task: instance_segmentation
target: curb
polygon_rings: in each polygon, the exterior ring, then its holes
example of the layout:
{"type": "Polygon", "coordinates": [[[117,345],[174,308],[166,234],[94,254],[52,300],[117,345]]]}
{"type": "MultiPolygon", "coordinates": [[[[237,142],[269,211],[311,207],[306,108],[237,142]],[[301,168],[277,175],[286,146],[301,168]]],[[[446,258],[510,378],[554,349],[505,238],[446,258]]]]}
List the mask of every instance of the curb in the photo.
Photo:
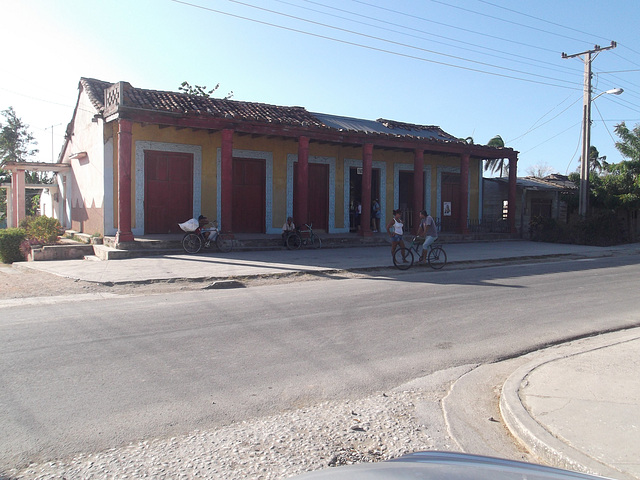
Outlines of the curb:
{"type": "Polygon", "coordinates": [[[626,341],[626,337],[638,338],[637,327],[621,331],[590,337],[540,351],[534,353],[534,360],[516,369],[508,378],[502,387],[499,406],[502,417],[507,427],[515,438],[543,463],[561,468],[624,480],[636,480],[634,476],[628,475],[585,454],[553,435],[532,417],[520,398],[520,388],[528,383],[528,378],[533,371],[543,365],[584,353],[613,346],[626,341]]]}
{"type": "MultiPolygon", "coordinates": [[[[234,280],[240,282],[244,280],[294,277],[300,275],[324,275],[346,273],[363,273],[388,269],[398,273],[415,273],[413,267],[407,270],[398,270],[392,264],[374,266],[359,266],[348,268],[326,268],[322,269],[302,268],[294,271],[273,273],[213,276],[183,277],[171,277],[118,281],[99,281],[67,275],[60,275],[68,278],[106,286],[121,285],[142,285],[146,284],[183,282],[188,283],[199,283],[234,280]]],[[[512,263],[525,261],[532,262],[554,259],[573,258],[588,258],[584,256],[571,253],[559,253],[557,254],[530,255],[511,257],[505,257],[469,260],[448,261],[446,267],[441,270],[434,270],[425,265],[418,266],[414,264],[417,268],[426,272],[438,272],[467,267],[476,268],[499,265],[504,265],[512,263]]],[[[31,262],[20,262],[12,264],[12,267],[19,270],[38,270],[37,266],[31,262]]],[[[100,261],[91,256],[87,256],[83,260],[92,261],[100,261]]]]}

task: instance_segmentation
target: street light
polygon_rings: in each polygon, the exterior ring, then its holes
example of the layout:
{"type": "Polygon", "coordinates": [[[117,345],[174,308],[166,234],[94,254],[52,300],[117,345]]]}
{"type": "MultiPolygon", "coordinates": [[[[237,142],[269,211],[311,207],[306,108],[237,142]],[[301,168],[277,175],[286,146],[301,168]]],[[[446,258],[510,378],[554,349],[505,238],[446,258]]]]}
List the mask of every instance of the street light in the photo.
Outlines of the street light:
{"type": "Polygon", "coordinates": [[[584,92],[583,119],[583,136],[582,153],[580,169],[579,213],[580,216],[584,218],[587,214],[589,197],[589,161],[591,118],[591,103],[596,99],[602,95],[607,94],[619,95],[624,92],[622,88],[615,88],[600,93],[591,99],[590,71],[589,73],[589,79],[584,92]]]}

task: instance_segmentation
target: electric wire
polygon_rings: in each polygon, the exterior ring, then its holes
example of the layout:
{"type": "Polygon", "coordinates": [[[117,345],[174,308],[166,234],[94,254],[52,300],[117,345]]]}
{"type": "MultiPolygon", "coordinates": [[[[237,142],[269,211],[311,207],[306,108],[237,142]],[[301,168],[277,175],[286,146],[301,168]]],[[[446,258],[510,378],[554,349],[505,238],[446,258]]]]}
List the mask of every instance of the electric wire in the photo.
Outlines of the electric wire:
{"type": "Polygon", "coordinates": [[[518,26],[540,32],[556,36],[563,38],[580,42],[585,41],[580,39],[579,39],[541,29],[509,20],[504,19],[480,12],[469,9],[455,5],[450,4],[441,0],[430,0],[431,2],[436,3],[460,10],[468,12],[489,18],[518,26]]]}
{"type": "MultiPolygon", "coordinates": [[[[554,116],[548,120],[542,123],[537,126],[531,128],[523,134],[508,141],[509,144],[522,138],[528,134],[549,123],[560,116],[570,108],[581,100],[581,98],[579,98],[573,102],[564,109],[554,116]]],[[[542,117],[548,115],[549,112],[542,117]]],[[[553,108],[555,109],[557,107],[557,106],[553,108]]]]}
{"type": "MultiPolygon", "coordinates": [[[[527,56],[479,45],[475,43],[463,41],[455,38],[422,31],[422,30],[370,16],[335,7],[311,0],[302,0],[302,1],[329,9],[346,13],[350,15],[375,21],[384,24],[405,29],[448,41],[480,48],[490,52],[494,52],[526,60],[526,62],[520,62],[529,65],[533,62],[543,65],[552,66],[547,69],[560,72],[561,68],[564,73],[576,72],[573,68],[560,66],[554,63],[532,58],[527,56]]],[[[403,35],[424,40],[428,40],[426,37],[398,31],[350,19],[329,13],[300,6],[284,0],[275,0],[280,3],[308,10],[341,19],[389,31],[403,35]]],[[[430,40],[430,41],[451,47],[485,55],[491,55],[491,54],[470,48],[457,47],[445,42],[430,40]]],[[[498,58],[510,61],[516,61],[497,55],[492,55],[498,58]]]]}
{"type": "Polygon", "coordinates": [[[605,129],[609,135],[611,139],[615,146],[615,142],[616,142],[608,128],[606,123],[601,113],[597,104],[597,103],[594,102],[594,105],[605,127],[605,129]]]}
{"type": "Polygon", "coordinates": [[[575,85],[579,83],[528,72],[470,59],[454,55],[444,53],[429,49],[419,47],[405,43],[391,40],[380,37],[359,32],[315,21],[254,5],[238,0],[227,0],[229,2],[292,19],[334,30],[345,33],[351,34],[369,39],[383,42],[398,46],[436,55],[443,56],[451,59],[458,60],[475,64],[485,67],[489,67],[514,73],[529,75],[535,77],[575,85]]]}
{"type": "MultiPolygon", "coordinates": [[[[340,39],[326,35],[314,33],[261,20],[256,19],[195,4],[182,0],[169,0],[175,3],[235,18],[302,34],[362,48],[370,50],[397,56],[450,67],[468,71],[537,84],[569,89],[575,89],[575,86],[561,85],[543,81],[525,78],[463,66],[430,59],[373,46],[340,39]]],[[[572,82],[549,78],[553,80],[568,83],[572,82]]],[[[534,74],[525,73],[528,75],[537,76],[534,74]]],[[[578,85],[575,81],[573,85],[578,85]]]]}
{"type": "MultiPolygon", "coordinates": [[[[554,22],[532,15],[528,14],[493,3],[486,0],[476,0],[479,2],[490,5],[494,7],[508,11],[523,16],[543,22],[551,25],[569,30],[590,36],[594,36],[592,32],[587,32],[554,22]]],[[[608,41],[611,39],[605,39],[605,37],[596,37],[604,40],[608,41]]]]}
{"type": "Polygon", "coordinates": [[[436,21],[415,15],[406,13],[372,4],[361,0],[351,0],[351,1],[396,14],[438,25],[444,26],[458,30],[495,39],[512,43],[524,46],[531,48],[554,53],[557,53],[557,50],[550,49],[517,41],[511,38],[507,38],[491,35],[483,32],[479,32],[472,30],[436,21]]]}

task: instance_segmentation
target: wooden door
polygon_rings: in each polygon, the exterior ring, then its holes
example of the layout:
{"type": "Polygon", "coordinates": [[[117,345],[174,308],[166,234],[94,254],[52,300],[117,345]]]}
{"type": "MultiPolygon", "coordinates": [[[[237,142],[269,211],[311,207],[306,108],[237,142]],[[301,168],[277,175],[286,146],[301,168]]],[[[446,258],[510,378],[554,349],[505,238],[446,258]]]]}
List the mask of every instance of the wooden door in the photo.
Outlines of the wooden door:
{"type": "Polygon", "coordinates": [[[233,158],[232,184],[232,228],[235,233],[265,233],[265,194],[266,168],[264,160],[233,158]]]}
{"type": "Polygon", "coordinates": [[[440,214],[442,229],[443,232],[456,232],[459,230],[460,194],[460,175],[456,173],[443,173],[441,179],[441,209],[440,214]]]}
{"type": "Polygon", "coordinates": [[[329,165],[325,164],[310,163],[309,166],[309,221],[313,222],[313,228],[321,230],[328,231],[329,189],[329,165]]]}
{"type": "Polygon", "coordinates": [[[145,224],[144,229],[145,234],[161,234],[182,232],[178,224],[187,220],[193,216],[193,154],[145,150],[144,155],[145,186],[144,203],[145,224]]]}

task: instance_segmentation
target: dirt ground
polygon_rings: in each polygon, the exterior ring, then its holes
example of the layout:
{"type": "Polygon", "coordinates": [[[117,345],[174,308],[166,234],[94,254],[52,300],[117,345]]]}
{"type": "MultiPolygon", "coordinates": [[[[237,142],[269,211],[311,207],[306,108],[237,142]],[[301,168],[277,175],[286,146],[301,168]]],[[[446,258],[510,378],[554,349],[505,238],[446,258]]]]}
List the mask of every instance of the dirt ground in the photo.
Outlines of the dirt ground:
{"type": "MultiPolygon", "coordinates": [[[[16,267],[0,263],[0,300],[39,297],[45,297],[80,294],[99,293],[106,293],[126,295],[141,295],[216,288],[211,282],[205,282],[177,280],[172,282],[158,282],[142,284],[107,285],[71,279],[43,272],[16,267]]],[[[298,274],[247,279],[237,282],[235,286],[250,287],[306,281],[317,281],[331,279],[339,279],[361,277],[362,274],[343,272],[339,274],[334,273],[330,275],[316,274],[298,274]]],[[[369,276],[375,272],[369,272],[369,276]]]]}

